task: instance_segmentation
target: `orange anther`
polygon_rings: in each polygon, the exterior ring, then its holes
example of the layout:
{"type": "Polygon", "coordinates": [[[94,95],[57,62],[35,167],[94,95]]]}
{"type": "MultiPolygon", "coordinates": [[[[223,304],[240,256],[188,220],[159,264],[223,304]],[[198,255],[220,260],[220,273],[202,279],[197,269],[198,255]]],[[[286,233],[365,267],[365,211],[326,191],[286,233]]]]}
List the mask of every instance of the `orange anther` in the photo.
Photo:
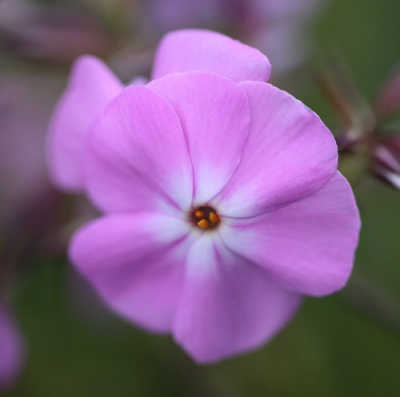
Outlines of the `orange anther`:
{"type": "Polygon", "coordinates": [[[210,221],[215,224],[219,223],[220,221],[220,219],[216,212],[210,212],[209,217],[210,221]]]}
{"type": "Polygon", "coordinates": [[[201,210],[196,210],[194,214],[195,216],[195,217],[199,218],[203,218],[205,216],[205,212],[201,210]]]}
{"type": "Polygon", "coordinates": [[[200,228],[205,229],[207,229],[209,226],[209,224],[207,220],[206,219],[202,219],[198,222],[197,223],[197,224],[200,228]]]}

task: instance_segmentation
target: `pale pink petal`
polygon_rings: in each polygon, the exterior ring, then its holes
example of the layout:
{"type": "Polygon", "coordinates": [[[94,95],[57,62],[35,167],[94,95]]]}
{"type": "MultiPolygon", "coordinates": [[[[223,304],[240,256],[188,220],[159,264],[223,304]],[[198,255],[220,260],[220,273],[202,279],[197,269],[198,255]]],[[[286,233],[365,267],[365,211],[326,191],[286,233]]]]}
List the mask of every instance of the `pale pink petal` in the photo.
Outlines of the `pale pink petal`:
{"type": "Polygon", "coordinates": [[[226,36],[216,32],[204,30],[187,29],[171,32],[164,37],[159,45],[154,63],[153,78],[157,79],[171,73],[181,72],[196,71],[214,72],[221,75],[238,82],[248,80],[268,81],[271,73],[271,67],[267,58],[259,51],[226,36]]]}
{"type": "Polygon", "coordinates": [[[226,227],[222,229],[223,240],[232,250],[262,266],[278,281],[284,286],[296,292],[309,295],[320,296],[332,293],[340,289],[346,284],[351,272],[360,229],[360,220],[353,193],[348,183],[338,171],[333,178],[318,192],[308,197],[260,216],[246,219],[225,220],[226,227]]]}
{"type": "Polygon", "coordinates": [[[237,217],[244,217],[258,215],[275,207],[307,196],[318,190],[334,175],[337,165],[337,146],[331,133],[315,113],[290,95],[268,84],[253,82],[246,82],[240,84],[247,92],[250,104],[251,120],[249,138],[242,157],[242,161],[229,184],[217,199],[219,211],[224,214],[237,217]]]}
{"type": "Polygon", "coordinates": [[[123,86],[103,62],[93,56],[83,56],[75,63],[69,84],[58,104],[51,122],[48,152],[50,173],[54,183],[61,189],[69,191],[79,191],[83,189],[82,166],[82,153],[86,134],[90,126],[95,119],[104,109],[109,102],[122,90],[123,86]]]}
{"type": "Polygon", "coordinates": [[[175,307],[182,290],[184,269],[184,258],[190,239],[188,226],[186,222],[173,217],[151,213],[142,212],[137,214],[110,215],[95,221],[85,226],[76,233],[71,242],[69,253],[71,259],[76,266],[90,282],[105,301],[112,309],[129,320],[151,330],[159,332],[167,332],[170,328],[175,307]]]}
{"type": "Polygon", "coordinates": [[[7,310],[2,306],[0,306],[0,389],[6,388],[10,387],[14,383],[22,368],[23,360],[23,346],[20,333],[14,321],[7,310]]]}
{"type": "Polygon", "coordinates": [[[179,117],[186,138],[194,172],[195,186],[195,202],[201,204],[207,202],[219,192],[228,182],[240,161],[242,151],[248,135],[249,117],[248,103],[245,92],[237,83],[214,74],[199,72],[174,74],[152,82],[148,87],[164,96],[174,108],[179,117]]]}
{"type": "Polygon", "coordinates": [[[257,348],[271,338],[292,318],[300,303],[300,296],[285,290],[276,283],[259,267],[227,250],[221,243],[205,235],[192,246],[188,256],[184,291],[180,300],[173,327],[173,334],[178,343],[182,345],[196,361],[203,363],[213,362],[257,348]]]}
{"type": "Polygon", "coordinates": [[[121,212],[146,209],[150,210],[164,208],[190,210],[193,191],[192,168],[185,140],[179,120],[171,105],[159,94],[145,87],[139,86],[130,86],[121,93],[94,123],[90,132],[85,157],[85,168],[86,186],[93,201],[104,212],[121,212]]]}

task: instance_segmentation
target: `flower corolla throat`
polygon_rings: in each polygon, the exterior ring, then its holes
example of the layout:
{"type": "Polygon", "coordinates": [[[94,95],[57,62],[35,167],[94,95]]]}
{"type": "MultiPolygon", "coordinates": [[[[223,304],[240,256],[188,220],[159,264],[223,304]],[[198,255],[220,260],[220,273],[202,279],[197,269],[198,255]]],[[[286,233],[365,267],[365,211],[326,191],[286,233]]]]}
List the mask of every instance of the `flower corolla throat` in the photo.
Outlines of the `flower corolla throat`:
{"type": "Polygon", "coordinates": [[[213,207],[205,205],[207,206],[200,206],[195,208],[190,212],[189,217],[191,223],[196,227],[202,230],[207,231],[211,231],[217,229],[221,223],[221,219],[216,210],[213,207]]]}

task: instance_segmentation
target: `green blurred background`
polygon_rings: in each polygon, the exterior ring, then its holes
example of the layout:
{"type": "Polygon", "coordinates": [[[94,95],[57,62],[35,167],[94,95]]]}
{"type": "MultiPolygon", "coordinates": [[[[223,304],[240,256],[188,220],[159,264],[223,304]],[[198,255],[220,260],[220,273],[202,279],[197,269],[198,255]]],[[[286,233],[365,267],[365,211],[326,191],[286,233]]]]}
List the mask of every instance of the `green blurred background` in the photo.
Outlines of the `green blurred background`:
{"type": "MultiPolygon", "coordinates": [[[[355,189],[363,221],[360,245],[358,251],[354,277],[345,291],[324,299],[307,299],[295,320],[270,343],[258,351],[211,366],[199,366],[193,363],[170,338],[148,334],[97,308],[98,303],[83,297],[89,287],[79,281],[65,260],[32,263],[18,288],[14,307],[27,344],[28,358],[22,377],[14,389],[3,395],[11,397],[66,397],[184,396],[275,397],[311,397],[400,396],[400,287],[400,193],[366,176],[357,185],[355,189]]],[[[335,51],[346,62],[360,90],[367,100],[372,100],[381,83],[400,58],[400,2],[396,0],[334,0],[315,25],[314,38],[319,49],[335,51]]],[[[336,128],[334,115],[310,77],[296,95],[317,112],[330,127],[336,128]]]]}

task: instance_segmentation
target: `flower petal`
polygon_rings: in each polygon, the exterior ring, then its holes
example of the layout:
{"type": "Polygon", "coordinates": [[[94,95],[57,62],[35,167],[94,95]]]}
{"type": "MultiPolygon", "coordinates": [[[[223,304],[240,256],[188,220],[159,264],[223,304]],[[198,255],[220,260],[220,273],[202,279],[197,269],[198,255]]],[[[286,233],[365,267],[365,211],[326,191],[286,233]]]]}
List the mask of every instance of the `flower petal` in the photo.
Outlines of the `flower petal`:
{"type": "Polygon", "coordinates": [[[268,81],[271,73],[271,67],[267,58],[259,51],[219,33],[205,30],[188,29],[172,32],[164,36],[158,48],[154,64],[153,79],[157,79],[171,73],[181,72],[196,71],[214,72],[221,75],[238,82],[248,80],[268,81]]]}
{"type": "Polygon", "coordinates": [[[296,292],[309,295],[320,296],[332,293],[342,288],[346,284],[352,269],[355,250],[357,245],[360,226],[360,220],[353,193],[348,183],[338,171],[333,178],[317,193],[265,214],[254,218],[232,220],[231,225],[226,227],[222,231],[223,240],[232,250],[262,266],[284,286],[296,292]]]}
{"type": "Polygon", "coordinates": [[[189,353],[198,362],[209,363],[254,349],[273,337],[292,317],[299,306],[300,296],[285,290],[276,283],[259,267],[227,250],[221,242],[216,242],[206,235],[193,244],[188,256],[185,284],[173,326],[174,337],[189,353]]]}
{"type": "Polygon", "coordinates": [[[88,224],[76,233],[71,243],[69,253],[71,259],[110,307],[129,320],[153,331],[162,332],[169,331],[176,304],[182,289],[185,251],[190,239],[186,222],[173,217],[151,213],[142,212],[130,215],[110,215],[88,224]]]}
{"type": "Polygon", "coordinates": [[[85,136],[91,124],[107,105],[123,89],[122,85],[103,62],[93,56],[83,56],[75,63],[68,87],[59,101],[50,126],[50,135],[48,151],[50,173],[53,181],[59,188],[69,191],[79,191],[83,188],[82,169],[82,152],[84,144],[85,136]]]}
{"type": "Polygon", "coordinates": [[[224,214],[237,217],[244,217],[258,215],[265,212],[278,205],[300,199],[320,189],[335,173],[337,166],[337,147],[332,135],[316,114],[290,95],[268,84],[253,82],[247,82],[239,84],[247,91],[250,105],[251,119],[249,138],[242,157],[242,161],[229,184],[217,200],[219,210],[224,214]]]}
{"type": "Polygon", "coordinates": [[[122,212],[147,209],[152,210],[162,207],[174,209],[189,209],[192,200],[193,186],[192,168],[185,140],[178,117],[169,103],[160,95],[146,87],[132,86],[125,89],[96,121],[90,131],[85,161],[86,185],[90,196],[100,209],[106,212],[122,212]]]}
{"type": "Polygon", "coordinates": [[[0,389],[7,388],[11,386],[15,381],[21,369],[23,360],[23,348],[20,334],[13,320],[8,312],[4,307],[0,306],[0,389]]]}
{"type": "Polygon", "coordinates": [[[186,138],[193,167],[195,183],[195,201],[201,204],[208,201],[217,194],[230,179],[240,161],[242,151],[248,135],[249,115],[247,98],[244,91],[237,83],[214,74],[198,72],[174,74],[150,83],[148,87],[164,96],[174,108],[179,117],[186,138]]]}

